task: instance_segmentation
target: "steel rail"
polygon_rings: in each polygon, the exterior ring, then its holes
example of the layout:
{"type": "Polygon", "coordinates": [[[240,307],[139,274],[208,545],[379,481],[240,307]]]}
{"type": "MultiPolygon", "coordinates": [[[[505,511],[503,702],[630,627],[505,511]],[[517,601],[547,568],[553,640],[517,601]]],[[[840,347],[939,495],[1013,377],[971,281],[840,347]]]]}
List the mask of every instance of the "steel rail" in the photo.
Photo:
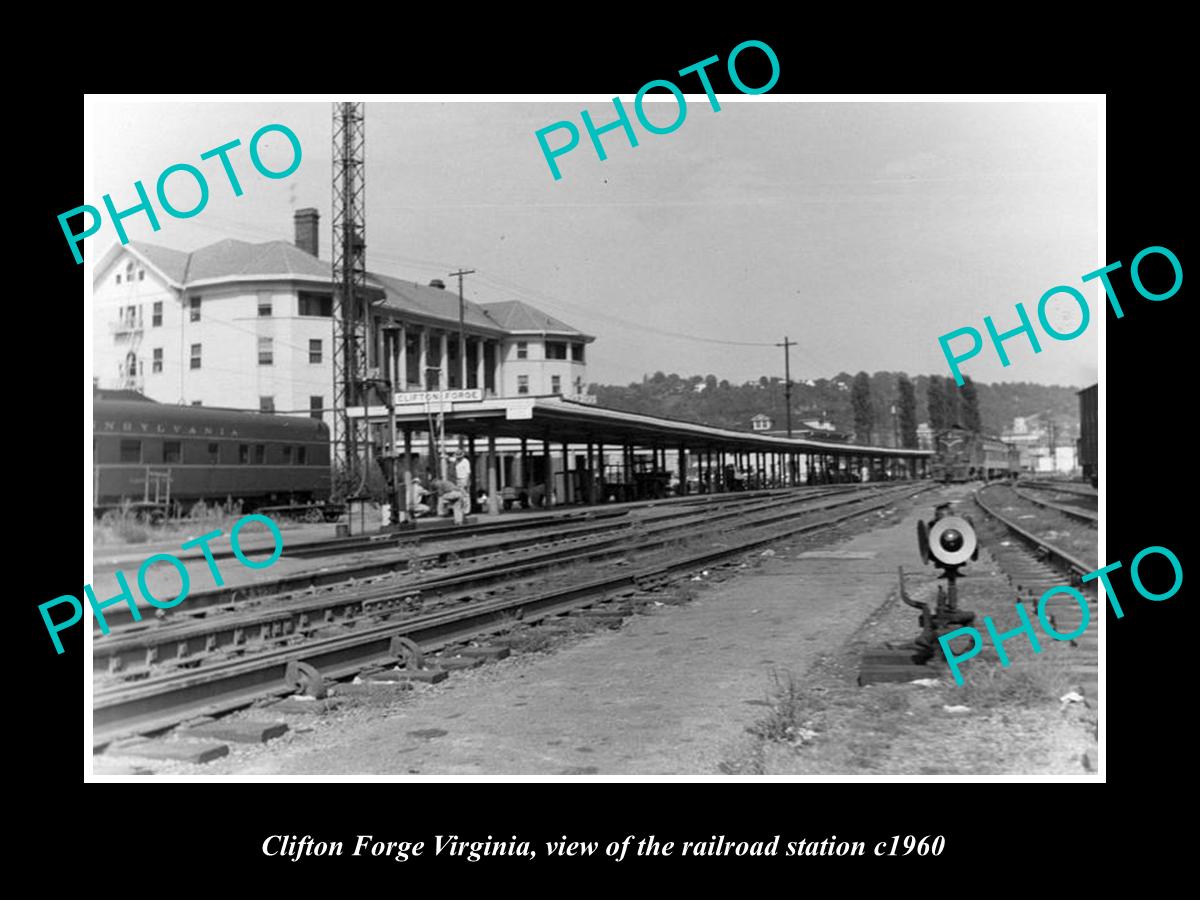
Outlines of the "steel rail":
{"type": "MultiPolygon", "coordinates": [[[[380,554],[372,559],[299,572],[271,580],[191,592],[181,606],[163,615],[172,620],[205,615],[211,607],[229,607],[248,600],[255,600],[385,575],[412,568],[413,558],[397,547],[379,547],[380,554]]],[[[539,533],[480,544],[448,548],[419,558],[418,565],[425,566],[441,564],[453,558],[461,559],[509,551],[548,542],[548,535],[539,533]]],[[[789,491],[774,497],[731,498],[717,504],[712,515],[724,517],[743,507],[757,504],[758,509],[814,498],[840,494],[869,494],[869,491],[824,488],[818,491],[801,494],[789,491]]],[[[569,529],[559,528],[552,533],[554,538],[561,540],[632,528],[636,519],[615,516],[612,521],[588,522],[569,529]]],[[[105,613],[105,620],[113,634],[129,628],[141,629],[163,621],[157,618],[136,623],[128,604],[110,607],[105,613]]],[[[681,505],[659,519],[666,520],[701,515],[707,511],[681,505]]],[[[99,622],[93,621],[93,634],[99,635],[99,622]]]]}
{"type": "Polygon", "coordinates": [[[1028,544],[1071,570],[1072,574],[1081,577],[1094,571],[1096,567],[1087,565],[1066,551],[1050,543],[1043,538],[1023,528],[985,503],[980,495],[990,487],[986,486],[975,491],[973,496],[976,504],[987,514],[1002,524],[1028,544]]]}
{"type": "Polygon", "coordinates": [[[1059,512],[1069,517],[1094,524],[1098,523],[1098,513],[1079,507],[1074,507],[1054,502],[1046,499],[1033,496],[1012,485],[1013,493],[1024,499],[1039,506],[1059,512]]]}
{"type": "Polygon", "coordinates": [[[600,599],[652,579],[660,579],[712,565],[790,536],[818,530],[880,509],[933,488],[928,482],[914,489],[897,491],[851,511],[749,537],[735,545],[680,557],[668,563],[629,571],[523,598],[498,598],[458,609],[441,611],[366,628],[349,635],[313,641],[299,647],[282,648],[248,659],[219,664],[206,669],[182,671],[156,677],[132,685],[95,691],[93,711],[93,746],[98,750],[120,736],[161,731],[200,715],[212,715],[243,707],[262,698],[290,693],[295,689],[285,683],[290,663],[302,662],[314,667],[326,678],[344,678],[371,666],[395,663],[405,656],[395,639],[406,638],[428,651],[474,638],[510,621],[513,611],[521,611],[523,621],[536,621],[596,603],[600,599]]]}
{"type": "Polygon", "coordinates": [[[1046,481],[1031,479],[1022,479],[1020,483],[1031,487],[1047,489],[1091,499],[1095,499],[1098,495],[1096,490],[1081,482],[1046,481]]]}
{"type": "MultiPolygon", "coordinates": [[[[162,658],[186,665],[198,663],[202,655],[233,647],[245,649],[286,641],[298,635],[308,636],[322,629],[341,626],[363,616],[377,615],[412,598],[444,597],[448,592],[465,591],[467,596],[497,582],[513,582],[554,568],[598,560],[659,547],[678,539],[676,533],[747,515],[744,509],[722,510],[697,524],[690,515],[679,521],[659,521],[632,535],[628,529],[601,539],[551,549],[514,565],[511,560],[498,560],[469,571],[412,582],[346,590],[337,594],[278,601],[272,609],[257,606],[208,619],[191,618],[168,625],[157,624],[127,626],[93,642],[93,671],[119,672],[143,662],[148,667],[162,658]]],[[[744,522],[744,527],[757,527],[810,511],[796,508],[831,496],[827,494],[790,495],[758,510],[781,509],[744,522]]],[[[834,502],[813,506],[812,513],[861,501],[877,494],[836,492],[834,502]]]]}

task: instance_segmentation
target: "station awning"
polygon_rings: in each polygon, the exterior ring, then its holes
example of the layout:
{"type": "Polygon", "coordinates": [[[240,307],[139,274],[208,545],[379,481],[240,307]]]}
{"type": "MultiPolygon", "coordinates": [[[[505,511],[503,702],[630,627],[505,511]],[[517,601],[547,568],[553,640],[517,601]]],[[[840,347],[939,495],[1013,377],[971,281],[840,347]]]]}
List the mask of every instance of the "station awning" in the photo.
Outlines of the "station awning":
{"type": "MultiPolygon", "coordinates": [[[[477,399],[453,399],[479,396],[477,391],[451,391],[424,395],[416,402],[396,404],[397,427],[425,430],[442,415],[446,433],[485,438],[491,436],[575,444],[596,443],[675,449],[682,444],[688,451],[714,449],[750,452],[793,452],[867,456],[883,458],[929,458],[932,451],[864,446],[765,435],[724,429],[659,417],[638,414],[563,399],[558,395],[477,399]]],[[[387,407],[370,406],[364,411],[372,422],[388,422],[387,407]]],[[[360,418],[365,414],[362,406],[349,409],[351,418],[360,418]]],[[[412,394],[402,398],[410,402],[412,394]]]]}

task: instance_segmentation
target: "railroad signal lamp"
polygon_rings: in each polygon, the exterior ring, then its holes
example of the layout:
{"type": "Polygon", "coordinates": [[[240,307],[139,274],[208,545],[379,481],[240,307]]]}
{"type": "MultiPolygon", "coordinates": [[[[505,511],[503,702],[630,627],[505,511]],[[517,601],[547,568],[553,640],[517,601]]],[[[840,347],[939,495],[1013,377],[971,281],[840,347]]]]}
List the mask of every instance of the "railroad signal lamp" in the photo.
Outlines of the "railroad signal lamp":
{"type": "Polygon", "coordinates": [[[960,566],[976,556],[978,542],[973,527],[966,519],[956,516],[949,516],[937,520],[928,529],[927,541],[928,545],[928,554],[936,566],[960,566]]]}

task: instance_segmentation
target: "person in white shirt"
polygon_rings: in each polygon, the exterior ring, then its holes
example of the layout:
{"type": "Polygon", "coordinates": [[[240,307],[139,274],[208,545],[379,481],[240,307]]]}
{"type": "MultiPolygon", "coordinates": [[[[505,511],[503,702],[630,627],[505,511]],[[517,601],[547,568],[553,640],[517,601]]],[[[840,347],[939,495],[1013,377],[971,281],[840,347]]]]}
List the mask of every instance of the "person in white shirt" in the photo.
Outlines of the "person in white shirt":
{"type": "Polygon", "coordinates": [[[471,464],[462,451],[457,451],[455,454],[454,472],[457,485],[461,488],[465,490],[469,489],[471,474],[471,464]]]}

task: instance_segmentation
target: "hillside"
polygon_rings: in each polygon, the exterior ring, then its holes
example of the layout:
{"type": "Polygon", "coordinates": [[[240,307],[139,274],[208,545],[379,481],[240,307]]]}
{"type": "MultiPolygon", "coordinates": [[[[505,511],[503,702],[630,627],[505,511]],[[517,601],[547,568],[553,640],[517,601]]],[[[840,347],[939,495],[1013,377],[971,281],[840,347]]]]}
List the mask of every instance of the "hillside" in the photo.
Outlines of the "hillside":
{"type": "MultiPolygon", "coordinates": [[[[750,419],[759,412],[773,417],[776,430],[784,428],[785,414],[783,379],[763,377],[756,382],[732,384],[713,375],[685,377],[659,372],[628,385],[592,385],[590,390],[599,404],[636,413],[664,416],[737,430],[750,430],[750,419]]],[[[993,384],[976,383],[984,431],[995,435],[1010,427],[1014,417],[1050,413],[1067,439],[1078,432],[1077,388],[1019,382],[993,384]]],[[[822,415],[846,435],[854,432],[850,390],[853,374],[842,372],[830,379],[794,382],[792,400],[793,422],[822,415]]],[[[896,402],[897,376],[902,373],[878,372],[871,376],[871,393],[875,416],[875,441],[892,444],[892,407],[896,402]]],[[[927,375],[913,377],[917,400],[917,422],[927,422],[927,375]]]]}

